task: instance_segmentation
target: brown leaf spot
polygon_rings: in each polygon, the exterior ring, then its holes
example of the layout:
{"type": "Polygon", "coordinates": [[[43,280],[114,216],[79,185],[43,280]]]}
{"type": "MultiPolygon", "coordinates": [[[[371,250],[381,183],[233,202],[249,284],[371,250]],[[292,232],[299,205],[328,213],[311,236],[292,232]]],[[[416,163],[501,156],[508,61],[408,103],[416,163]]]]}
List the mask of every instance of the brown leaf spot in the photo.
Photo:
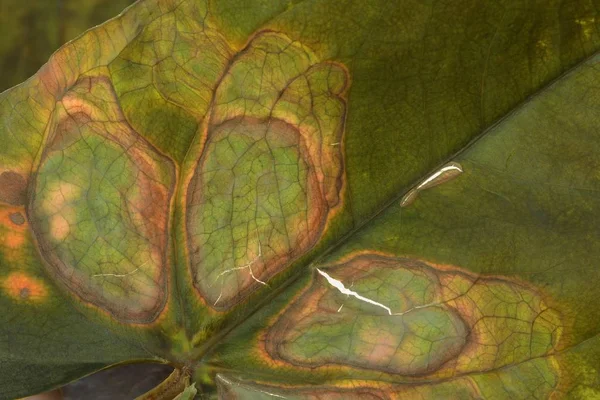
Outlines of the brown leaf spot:
{"type": "Polygon", "coordinates": [[[0,176],[0,202],[7,203],[13,205],[20,205],[25,204],[27,196],[26,197],[27,184],[25,179],[19,174],[12,171],[4,171],[0,176]]]}
{"type": "Polygon", "coordinates": [[[25,223],[25,219],[23,215],[21,213],[17,212],[18,213],[11,213],[9,216],[9,220],[10,218],[11,222],[17,225],[22,225],[25,223]]]}

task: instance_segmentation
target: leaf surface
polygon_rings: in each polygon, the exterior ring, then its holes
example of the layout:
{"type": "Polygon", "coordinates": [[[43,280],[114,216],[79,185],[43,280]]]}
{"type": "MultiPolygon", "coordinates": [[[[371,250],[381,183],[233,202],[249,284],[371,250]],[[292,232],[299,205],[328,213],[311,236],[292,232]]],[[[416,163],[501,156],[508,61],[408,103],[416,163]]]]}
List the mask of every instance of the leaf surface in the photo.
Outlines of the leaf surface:
{"type": "Polygon", "coordinates": [[[594,260],[598,259],[598,159],[600,144],[596,130],[596,51],[600,46],[594,4],[584,1],[538,3],[462,1],[445,4],[434,2],[269,2],[144,0],[60,49],[33,78],[1,95],[0,210],[2,214],[0,260],[2,319],[0,350],[0,397],[10,398],[38,392],[115,363],[141,360],[167,362],[191,374],[200,394],[225,398],[295,397],[300,398],[584,398],[597,395],[598,335],[594,260]]]}

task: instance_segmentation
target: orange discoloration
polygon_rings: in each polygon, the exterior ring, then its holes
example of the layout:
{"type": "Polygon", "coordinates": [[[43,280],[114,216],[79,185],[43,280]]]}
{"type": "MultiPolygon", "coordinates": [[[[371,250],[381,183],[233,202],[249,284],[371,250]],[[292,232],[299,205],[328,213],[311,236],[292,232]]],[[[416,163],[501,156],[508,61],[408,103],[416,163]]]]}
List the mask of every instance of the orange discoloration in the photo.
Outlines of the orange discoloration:
{"type": "MultiPolygon", "coordinates": [[[[9,207],[0,209],[0,247],[1,247],[7,250],[13,250],[21,248],[26,243],[27,227],[27,223],[17,224],[14,221],[14,215],[19,215],[24,216],[25,214],[23,207],[9,207]],[[12,214],[13,218],[11,219],[12,214]]],[[[4,252],[4,256],[9,259],[13,259],[14,251],[4,252]]]]}
{"type": "Polygon", "coordinates": [[[25,238],[23,234],[15,233],[9,233],[4,236],[4,245],[9,248],[14,249],[19,248],[24,245],[25,241],[25,238]]]}
{"type": "Polygon", "coordinates": [[[47,289],[43,282],[38,279],[21,272],[15,272],[11,274],[4,280],[2,285],[4,290],[9,296],[18,301],[24,301],[39,302],[44,301],[47,296],[47,289]]]}

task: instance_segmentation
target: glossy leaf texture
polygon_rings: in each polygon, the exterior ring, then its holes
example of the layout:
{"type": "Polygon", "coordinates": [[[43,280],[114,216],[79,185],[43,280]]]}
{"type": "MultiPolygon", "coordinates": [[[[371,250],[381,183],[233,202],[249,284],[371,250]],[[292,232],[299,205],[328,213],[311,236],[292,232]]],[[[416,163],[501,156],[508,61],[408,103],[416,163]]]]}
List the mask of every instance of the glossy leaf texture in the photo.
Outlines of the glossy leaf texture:
{"type": "Polygon", "coordinates": [[[599,36],[595,3],[585,0],[532,2],[463,0],[454,2],[314,1],[144,0],[61,48],[35,76],[0,96],[0,230],[0,398],[11,398],[39,392],[116,363],[145,361],[169,363],[176,367],[177,385],[163,384],[170,396],[245,399],[278,397],[307,399],[590,398],[600,395],[600,358],[597,274],[598,240],[600,139],[597,132],[599,36]]]}

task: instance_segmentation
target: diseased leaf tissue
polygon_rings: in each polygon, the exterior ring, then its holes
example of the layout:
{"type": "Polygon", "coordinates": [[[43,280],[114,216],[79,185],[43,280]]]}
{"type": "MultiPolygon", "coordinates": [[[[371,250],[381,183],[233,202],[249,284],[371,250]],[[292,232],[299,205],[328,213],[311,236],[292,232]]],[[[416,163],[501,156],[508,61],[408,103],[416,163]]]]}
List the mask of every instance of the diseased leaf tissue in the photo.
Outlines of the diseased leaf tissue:
{"type": "MultiPolygon", "coordinates": [[[[181,370],[172,378],[181,396],[229,399],[289,398],[308,399],[463,399],[594,398],[600,395],[597,295],[598,226],[592,222],[600,213],[599,137],[596,123],[598,73],[593,52],[600,47],[594,10],[577,1],[573,10],[558,0],[525,8],[509,0],[494,5],[473,0],[445,6],[431,2],[301,2],[297,4],[146,0],[61,48],[34,77],[0,96],[0,311],[0,398],[13,398],[55,387],[105,366],[128,361],[166,362],[181,370]],[[443,10],[456,16],[455,30],[442,21],[443,10]],[[529,31],[520,33],[510,21],[517,21],[529,31]],[[479,74],[476,79],[465,78],[467,71],[479,74]]],[[[162,388],[148,395],[171,399],[179,394],[162,388]]]]}

